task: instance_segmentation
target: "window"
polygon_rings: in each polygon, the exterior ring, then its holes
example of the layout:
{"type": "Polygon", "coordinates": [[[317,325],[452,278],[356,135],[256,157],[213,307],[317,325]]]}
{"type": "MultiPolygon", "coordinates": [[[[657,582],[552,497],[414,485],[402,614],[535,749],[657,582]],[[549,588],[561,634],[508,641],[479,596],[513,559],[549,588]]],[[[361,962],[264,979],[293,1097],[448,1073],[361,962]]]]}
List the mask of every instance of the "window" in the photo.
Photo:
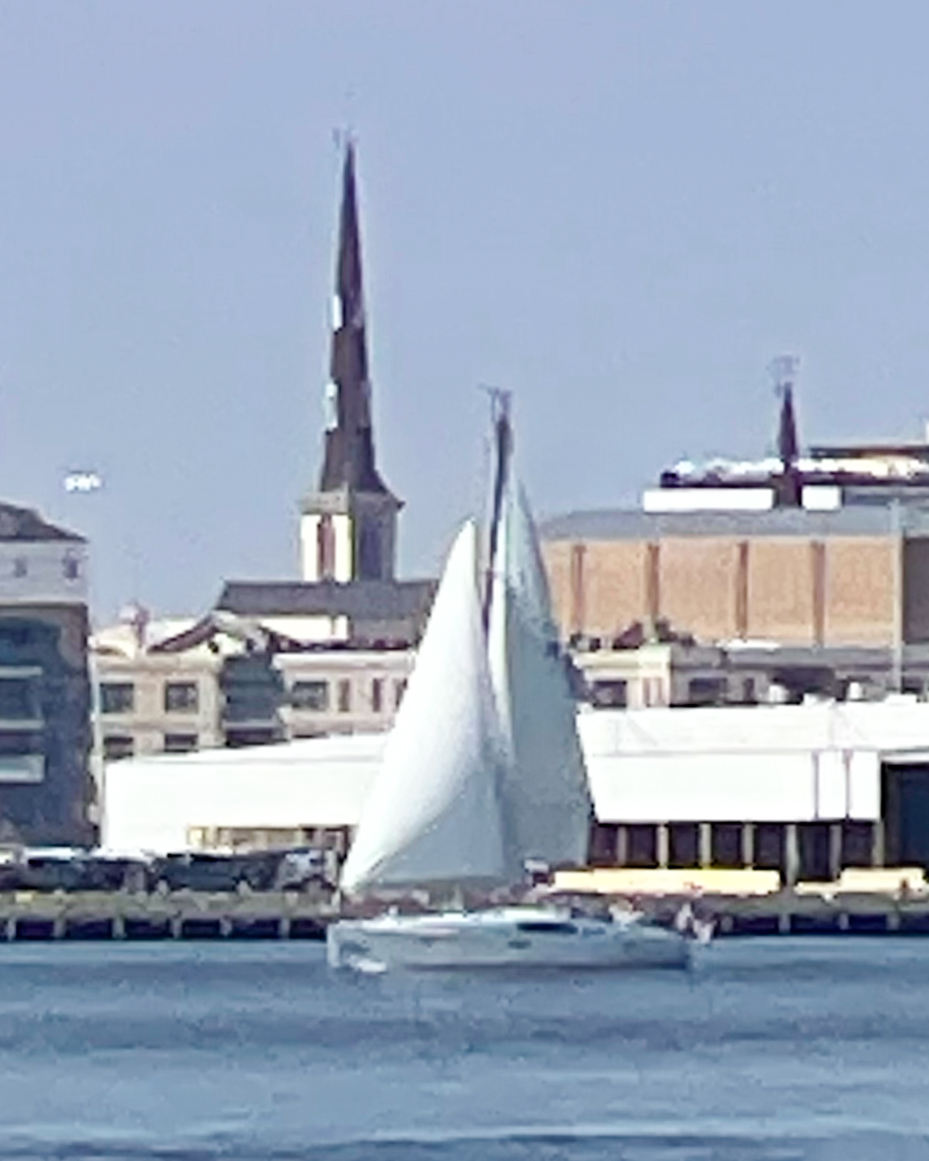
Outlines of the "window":
{"type": "Polygon", "coordinates": [[[325,514],[320,517],[317,527],[317,574],[319,579],[328,579],[333,577],[335,570],[335,539],[331,515],[325,514]]]}
{"type": "Polygon", "coordinates": [[[166,733],[164,736],[164,753],[185,753],[197,750],[198,746],[198,735],[195,733],[166,733]]]}
{"type": "Polygon", "coordinates": [[[690,680],[688,684],[688,704],[695,706],[709,706],[722,704],[725,700],[727,691],[727,683],[725,678],[707,677],[698,677],[690,680]]]}
{"type": "Polygon", "coordinates": [[[379,579],[383,576],[382,541],[380,528],[376,519],[371,517],[365,517],[361,523],[359,553],[359,574],[361,579],[379,579]]]}
{"type": "Polygon", "coordinates": [[[62,563],[62,568],[64,579],[72,581],[79,579],[80,575],[80,563],[78,559],[71,555],[66,555],[62,563]]]}
{"type": "Polygon", "coordinates": [[[591,701],[596,706],[604,708],[624,708],[627,704],[627,681],[619,679],[594,681],[591,685],[591,701]]]}
{"type": "Polygon", "coordinates": [[[41,715],[37,686],[31,678],[5,677],[0,679],[0,719],[11,720],[38,719],[41,715]]]}
{"type": "Polygon", "coordinates": [[[24,578],[28,573],[28,562],[26,558],[22,557],[17,557],[13,563],[13,576],[16,578],[24,578]]]}
{"type": "Polygon", "coordinates": [[[132,757],[135,751],[135,745],[133,737],[128,735],[105,735],[103,741],[103,756],[106,761],[115,761],[132,757]]]}
{"type": "Polygon", "coordinates": [[[378,713],[382,712],[383,702],[383,680],[380,678],[374,678],[371,682],[371,712],[378,713]]]}
{"type": "Polygon", "coordinates": [[[577,926],[570,922],[523,921],[516,924],[517,930],[524,933],[561,935],[576,934],[577,926]]]}
{"type": "Polygon", "coordinates": [[[407,679],[397,679],[394,683],[394,703],[395,709],[399,709],[403,699],[406,689],[407,683],[407,679]]]}
{"type": "Polygon", "coordinates": [[[27,755],[42,754],[44,750],[44,742],[43,735],[40,731],[18,730],[5,731],[0,734],[0,755],[6,756],[15,755],[27,755]]]}
{"type": "Polygon", "coordinates": [[[129,682],[123,683],[103,683],[100,687],[100,712],[105,714],[131,713],[134,708],[134,684],[129,682]]]}
{"type": "Polygon", "coordinates": [[[321,680],[304,680],[294,682],[290,692],[290,701],[293,708],[324,712],[329,709],[329,687],[328,682],[321,680]]]}
{"type": "Polygon", "coordinates": [[[164,710],[170,713],[177,712],[188,713],[197,711],[199,707],[198,687],[196,682],[166,682],[164,689],[164,710]]]}
{"type": "Polygon", "coordinates": [[[5,644],[17,649],[29,646],[35,642],[35,636],[33,630],[30,626],[16,623],[6,623],[0,629],[0,639],[5,644]]]}
{"type": "Polygon", "coordinates": [[[338,708],[339,712],[344,713],[350,712],[351,708],[351,685],[350,681],[346,679],[341,679],[338,684],[338,708]]]}

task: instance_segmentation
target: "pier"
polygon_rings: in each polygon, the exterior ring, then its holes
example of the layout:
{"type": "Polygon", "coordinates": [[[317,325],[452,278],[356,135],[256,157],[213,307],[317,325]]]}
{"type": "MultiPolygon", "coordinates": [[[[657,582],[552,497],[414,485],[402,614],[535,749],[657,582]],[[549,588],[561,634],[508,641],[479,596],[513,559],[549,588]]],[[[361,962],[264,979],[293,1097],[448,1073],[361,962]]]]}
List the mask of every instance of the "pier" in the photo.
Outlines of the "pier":
{"type": "Polygon", "coordinates": [[[112,940],[282,940],[322,940],[325,936],[325,927],[332,909],[318,900],[295,892],[259,892],[251,893],[178,891],[169,895],[115,892],[55,892],[0,893],[0,940],[8,942],[65,940],[69,941],[112,940]]]}
{"type": "MultiPolygon", "coordinates": [[[[329,902],[297,892],[208,892],[180,891],[165,895],[122,892],[55,892],[0,893],[0,942],[211,940],[322,940],[336,912],[329,902]]],[[[713,921],[715,938],[790,935],[836,935],[929,936],[929,894],[908,895],[901,892],[817,893],[806,890],[785,890],[755,896],[714,894],[634,896],[629,901],[662,922],[672,922],[682,906],[689,904],[698,918],[713,921]]]]}

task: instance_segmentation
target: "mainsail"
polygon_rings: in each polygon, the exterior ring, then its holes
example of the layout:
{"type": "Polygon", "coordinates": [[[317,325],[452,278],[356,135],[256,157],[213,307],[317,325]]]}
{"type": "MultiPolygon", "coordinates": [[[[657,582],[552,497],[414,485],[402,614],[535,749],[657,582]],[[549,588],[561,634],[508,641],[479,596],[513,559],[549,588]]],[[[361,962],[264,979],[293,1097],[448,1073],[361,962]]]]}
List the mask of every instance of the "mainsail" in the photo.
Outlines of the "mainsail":
{"type": "Polygon", "coordinates": [[[568,680],[567,665],[552,617],[550,596],[534,524],[524,492],[515,479],[509,455],[500,499],[491,574],[488,625],[488,653],[493,687],[509,759],[503,772],[503,799],[514,846],[523,861],[536,858],[550,865],[579,864],[586,860],[592,808],[585,768],[576,726],[575,707],[568,680]]]}
{"type": "Polygon", "coordinates": [[[516,861],[510,855],[501,812],[500,796],[505,758],[489,675],[477,580],[477,532],[473,522],[466,523],[451,550],[403,702],[385,748],[383,761],[343,870],[341,886],[349,894],[380,887],[501,884],[514,880],[516,861]]]}

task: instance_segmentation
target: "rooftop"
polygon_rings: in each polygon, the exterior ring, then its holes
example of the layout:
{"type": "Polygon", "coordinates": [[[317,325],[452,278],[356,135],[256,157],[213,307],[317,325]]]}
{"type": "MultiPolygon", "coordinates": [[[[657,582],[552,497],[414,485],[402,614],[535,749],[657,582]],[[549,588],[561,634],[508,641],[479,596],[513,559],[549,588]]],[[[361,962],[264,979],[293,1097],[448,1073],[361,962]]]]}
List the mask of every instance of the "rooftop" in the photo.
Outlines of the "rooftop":
{"type": "Polygon", "coordinates": [[[52,524],[42,518],[35,510],[21,507],[6,503],[0,503],[0,541],[67,541],[75,543],[85,543],[84,538],[71,531],[52,524]]]}
{"type": "Polygon", "coordinates": [[[390,581],[384,580],[359,580],[346,583],[332,581],[310,582],[286,581],[230,581],[226,583],[216,603],[216,609],[248,617],[291,616],[345,616],[353,620],[392,621],[425,617],[430,609],[436,586],[433,580],[390,581]]]}
{"type": "Polygon", "coordinates": [[[828,536],[878,536],[895,534],[897,519],[902,533],[911,536],[929,536],[929,507],[903,506],[897,515],[888,504],[857,504],[828,511],[811,510],[800,508],[776,508],[760,511],[699,511],[684,513],[646,512],[636,509],[605,509],[578,511],[551,518],[541,523],[540,534],[544,541],[579,540],[634,540],[673,536],[738,536],[805,537],[813,535],[828,536]]]}

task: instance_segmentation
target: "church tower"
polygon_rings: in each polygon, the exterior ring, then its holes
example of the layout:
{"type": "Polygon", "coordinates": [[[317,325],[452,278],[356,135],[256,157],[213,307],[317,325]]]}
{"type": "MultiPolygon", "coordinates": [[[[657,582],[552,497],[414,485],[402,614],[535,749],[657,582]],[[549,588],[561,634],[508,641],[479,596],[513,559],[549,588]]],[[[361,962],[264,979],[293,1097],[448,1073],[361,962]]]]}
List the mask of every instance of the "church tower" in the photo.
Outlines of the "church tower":
{"type": "Polygon", "coordinates": [[[402,504],[388,489],[376,468],[367,353],[360,239],[353,143],[349,141],[345,150],[332,324],[330,374],[325,393],[326,422],[324,456],[317,491],[304,499],[301,505],[301,550],[303,579],[308,582],[333,581],[344,583],[361,580],[394,580],[397,518],[402,504]]]}

